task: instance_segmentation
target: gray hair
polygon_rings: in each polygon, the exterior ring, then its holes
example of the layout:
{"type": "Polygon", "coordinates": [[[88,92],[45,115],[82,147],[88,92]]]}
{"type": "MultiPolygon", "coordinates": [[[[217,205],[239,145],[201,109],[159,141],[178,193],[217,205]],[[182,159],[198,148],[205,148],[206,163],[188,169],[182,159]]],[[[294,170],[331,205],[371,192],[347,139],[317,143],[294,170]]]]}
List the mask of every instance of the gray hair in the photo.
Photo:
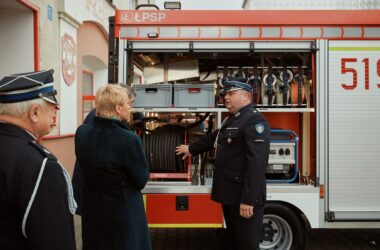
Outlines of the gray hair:
{"type": "Polygon", "coordinates": [[[31,100],[22,102],[12,103],[0,103],[0,115],[8,115],[16,117],[20,117],[24,114],[27,113],[32,105],[42,105],[46,102],[43,99],[39,98],[31,100]]]}
{"type": "Polygon", "coordinates": [[[119,85],[125,88],[126,88],[128,94],[128,98],[130,99],[135,96],[136,96],[136,92],[135,92],[134,88],[133,88],[129,85],[128,84],[120,83],[119,85]]]}

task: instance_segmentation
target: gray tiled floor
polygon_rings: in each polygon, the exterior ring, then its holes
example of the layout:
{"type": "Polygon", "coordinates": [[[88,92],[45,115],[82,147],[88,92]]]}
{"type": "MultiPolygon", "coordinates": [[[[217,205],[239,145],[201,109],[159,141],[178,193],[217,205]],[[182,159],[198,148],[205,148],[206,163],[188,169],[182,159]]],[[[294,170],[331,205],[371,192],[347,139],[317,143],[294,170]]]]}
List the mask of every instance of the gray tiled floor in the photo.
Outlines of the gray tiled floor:
{"type": "MultiPolygon", "coordinates": [[[[316,230],[311,230],[307,250],[380,250],[380,229],[342,229],[338,230],[334,229],[320,229],[316,230]]],[[[216,250],[216,238],[214,229],[150,229],[153,250],[216,250]]],[[[80,216],[75,216],[76,237],[77,243],[77,250],[82,250],[82,243],[80,233],[80,216]]]]}

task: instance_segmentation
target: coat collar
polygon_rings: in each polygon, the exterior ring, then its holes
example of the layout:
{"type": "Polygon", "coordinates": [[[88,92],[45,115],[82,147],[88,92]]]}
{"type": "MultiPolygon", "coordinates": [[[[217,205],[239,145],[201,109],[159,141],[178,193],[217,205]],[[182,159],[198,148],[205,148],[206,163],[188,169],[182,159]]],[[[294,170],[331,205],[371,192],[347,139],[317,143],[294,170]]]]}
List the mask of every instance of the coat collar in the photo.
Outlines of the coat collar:
{"type": "Polygon", "coordinates": [[[252,109],[252,105],[251,104],[247,104],[247,105],[241,108],[236,112],[234,114],[230,114],[231,117],[232,115],[235,119],[239,119],[241,115],[242,115],[251,109],[252,109]]]}
{"type": "Polygon", "coordinates": [[[28,132],[21,128],[15,125],[8,123],[0,122],[0,134],[17,137],[27,141],[34,141],[36,140],[34,136],[33,136],[28,132]]]}
{"type": "Polygon", "coordinates": [[[129,129],[129,128],[126,122],[125,122],[115,119],[102,118],[97,116],[96,115],[93,119],[94,124],[101,126],[113,127],[118,128],[116,127],[120,127],[124,128],[129,129]]]}
{"type": "Polygon", "coordinates": [[[222,128],[224,128],[228,126],[234,121],[239,119],[244,113],[248,112],[248,111],[253,109],[253,105],[249,104],[241,108],[236,112],[235,113],[231,113],[227,119],[226,122],[223,123],[222,128]]]}

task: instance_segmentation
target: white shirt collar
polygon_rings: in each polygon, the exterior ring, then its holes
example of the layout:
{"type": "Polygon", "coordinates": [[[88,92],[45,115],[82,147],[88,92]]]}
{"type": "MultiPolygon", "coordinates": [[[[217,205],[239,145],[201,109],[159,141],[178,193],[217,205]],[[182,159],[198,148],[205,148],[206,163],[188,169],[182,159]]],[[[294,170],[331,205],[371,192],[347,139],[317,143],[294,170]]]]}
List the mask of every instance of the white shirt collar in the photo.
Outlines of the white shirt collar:
{"type": "Polygon", "coordinates": [[[26,130],[23,130],[32,136],[36,141],[38,139],[30,132],[26,130]]]}

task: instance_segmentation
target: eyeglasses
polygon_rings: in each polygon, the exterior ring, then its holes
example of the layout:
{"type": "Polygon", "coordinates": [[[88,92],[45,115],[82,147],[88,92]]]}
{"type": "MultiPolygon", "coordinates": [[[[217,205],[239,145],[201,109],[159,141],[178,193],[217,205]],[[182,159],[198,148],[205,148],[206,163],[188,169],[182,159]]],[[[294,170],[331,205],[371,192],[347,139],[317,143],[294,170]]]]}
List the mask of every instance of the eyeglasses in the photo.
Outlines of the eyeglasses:
{"type": "Polygon", "coordinates": [[[134,107],[135,101],[135,100],[132,100],[127,103],[132,107],[133,105],[134,107]]]}

